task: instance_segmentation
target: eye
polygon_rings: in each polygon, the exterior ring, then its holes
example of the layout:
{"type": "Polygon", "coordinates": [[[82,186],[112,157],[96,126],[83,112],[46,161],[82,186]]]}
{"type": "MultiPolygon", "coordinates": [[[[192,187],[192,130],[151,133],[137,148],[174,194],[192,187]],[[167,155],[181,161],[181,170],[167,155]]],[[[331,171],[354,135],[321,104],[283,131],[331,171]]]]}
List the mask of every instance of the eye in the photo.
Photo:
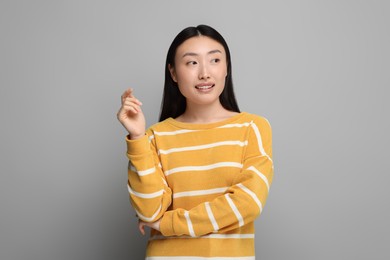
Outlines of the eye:
{"type": "Polygon", "coordinates": [[[211,62],[214,63],[219,63],[220,61],[220,59],[218,58],[214,58],[216,59],[212,59],[211,62]]]}
{"type": "Polygon", "coordinates": [[[190,61],[185,64],[189,65],[195,65],[198,63],[195,61],[190,61]]]}

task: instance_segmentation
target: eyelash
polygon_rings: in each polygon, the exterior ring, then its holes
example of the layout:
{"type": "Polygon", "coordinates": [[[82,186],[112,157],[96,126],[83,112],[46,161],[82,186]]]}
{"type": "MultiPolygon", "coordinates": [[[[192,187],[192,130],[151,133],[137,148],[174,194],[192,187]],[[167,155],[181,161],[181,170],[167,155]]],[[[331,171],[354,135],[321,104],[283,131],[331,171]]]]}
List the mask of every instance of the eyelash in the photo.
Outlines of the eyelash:
{"type": "MultiPolygon", "coordinates": [[[[190,61],[185,64],[189,65],[195,65],[198,63],[195,61],[190,61]]],[[[218,58],[214,59],[212,59],[211,62],[214,63],[219,63],[220,61],[220,59],[218,58]]]]}

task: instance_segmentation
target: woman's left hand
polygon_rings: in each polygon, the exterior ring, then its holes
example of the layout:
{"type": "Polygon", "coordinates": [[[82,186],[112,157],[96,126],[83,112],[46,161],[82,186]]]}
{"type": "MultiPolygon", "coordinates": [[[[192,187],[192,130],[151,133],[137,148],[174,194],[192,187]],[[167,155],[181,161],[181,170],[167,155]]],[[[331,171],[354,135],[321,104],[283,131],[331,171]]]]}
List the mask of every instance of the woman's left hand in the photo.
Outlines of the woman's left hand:
{"type": "Polygon", "coordinates": [[[144,236],[145,234],[145,232],[144,227],[147,226],[154,229],[158,231],[160,231],[160,224],[161,220],[160,220],[153,222],[145,222],[141,220],[139,220],[138,227],[140,231],[144,236]]]}

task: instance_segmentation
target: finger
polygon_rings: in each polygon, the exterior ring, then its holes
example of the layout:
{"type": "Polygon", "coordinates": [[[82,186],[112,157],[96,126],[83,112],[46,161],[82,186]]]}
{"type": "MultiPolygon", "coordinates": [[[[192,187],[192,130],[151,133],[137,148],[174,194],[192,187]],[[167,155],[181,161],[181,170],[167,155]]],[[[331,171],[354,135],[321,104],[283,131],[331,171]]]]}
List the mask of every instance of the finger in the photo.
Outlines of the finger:
{"type": "Polygon", "coordinates": [[[132,112],[136,114],[139,113],[139,112],[136,107],[135,107],[131,105],[124,105],[123,107],[126,113],[127,112],[132,112]]]}
{"type": "Polygon", "coordinates": [[[138,105],[134,103],[130,102],[124,102],[126,103],[122,105],[124,106],[133,107],[138,111],[141,111],[141,107],[138,105]]]}
{"type": "Polygon", "coordinates": [[[138,99],[132,94],[130,95],[125,99],[129,99],[133,101],[139,105],[142,105],[142,102],[138,99]]]}
{"type": "Polygon", "coordinates": [[[123,103],[126,98],[127,97],[128,97],[130,89],[126,89],[128,90],[125,90],[121,96],[121,99],[122,105],[123,103]]]}
{"type": "Polygon", "coordinates": [[[122,104],[126,98],[129,97],[134,97],[132,94],[133,90],[132,88],[128,88],[122,95],[121,98],[122,104]]]}
{"type": "Polygon", "coordinates": [[[129,101],[136,103],[138,105],[142,105],[142,102],[137,99],[138,98],[132,97],[126,97],[124,101],[124,102],[129,101]]]}
{"type": "Polygon", "coordinates": [[[141,111],[141,107],[137,104],[133,102],[125,101],[126,102],[122,105],[125,106],[133,107],[139,112],[141,111]]]}
{"type": "Polygon", "coordinates": [[[133,94],[134,90],[133,88],[129,88],[129,95],[127,96],[131,97],[135,97],[134,96],[133,94]]]}
{"type": "Polygon", "coordinates": [[[143,236],[144,234],[145,236],[145,232],[144,227],[145,226],[144,222],[140,221],[138,225],[139,230],[143,236]]]}
{"type": "Polygon", "coordinates": [[[122,95],[122,97],[121,101],[122,105],[127,101],[130,101],[135,103],[140,106],[142,105],[142,102],[133,96],[134,97],[126,96],[124,95],[126,94],[122,95]]]}
{"type": "Polygon", "coordinates": [[[141,109],[140,105],[141,106],[140,102],[139,102],[136,100],[127,98],[124,103],[123,105],[129,105],[137,108],[137,110],[141,110],[141,109]]]}

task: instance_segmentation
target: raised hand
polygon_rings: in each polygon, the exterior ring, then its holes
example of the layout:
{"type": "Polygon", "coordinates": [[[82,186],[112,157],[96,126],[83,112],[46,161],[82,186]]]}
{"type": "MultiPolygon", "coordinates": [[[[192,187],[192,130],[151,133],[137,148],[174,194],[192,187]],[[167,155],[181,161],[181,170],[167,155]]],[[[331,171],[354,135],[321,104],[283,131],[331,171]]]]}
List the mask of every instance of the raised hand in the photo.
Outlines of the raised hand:
{"type": "Polygon", "coordinates": [[[137,139],[143,137],[145,134],[145,118],[141,108],[142,103],[133,95],[133,89],[128,89],[123,93],[121,97],[121,101],[122,105],[117,114],[117,117],[120,122],[125,128],[129,133],[131,139],[137,139]]]}

